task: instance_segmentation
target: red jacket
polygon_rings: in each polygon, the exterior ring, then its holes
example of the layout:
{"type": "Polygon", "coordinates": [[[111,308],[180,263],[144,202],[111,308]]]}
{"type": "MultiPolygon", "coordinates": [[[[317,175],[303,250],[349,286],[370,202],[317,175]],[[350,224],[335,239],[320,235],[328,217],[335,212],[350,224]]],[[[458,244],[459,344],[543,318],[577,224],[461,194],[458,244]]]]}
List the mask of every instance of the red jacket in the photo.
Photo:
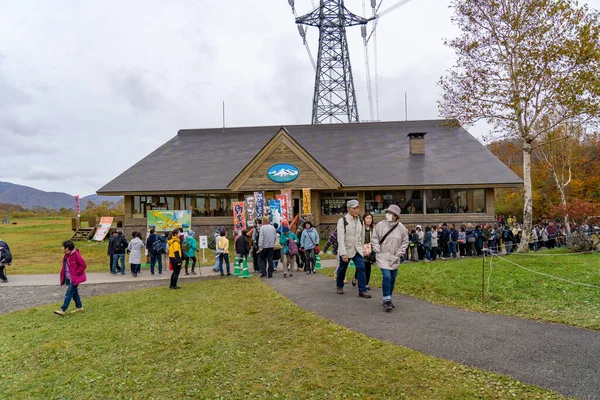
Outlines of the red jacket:
{"type": "Polygon", "coordinates": [[[72,283],[76,286],[86,281],[86,276],[85,271],[86,267],[86,263],[80,254],[78,249],[76,249],[71,252],[64,255],[63,260],[60,276],[60,281],[61,285],[65,284],[65,272],[64,270],[65,264],[68,265],[72,283]]]}

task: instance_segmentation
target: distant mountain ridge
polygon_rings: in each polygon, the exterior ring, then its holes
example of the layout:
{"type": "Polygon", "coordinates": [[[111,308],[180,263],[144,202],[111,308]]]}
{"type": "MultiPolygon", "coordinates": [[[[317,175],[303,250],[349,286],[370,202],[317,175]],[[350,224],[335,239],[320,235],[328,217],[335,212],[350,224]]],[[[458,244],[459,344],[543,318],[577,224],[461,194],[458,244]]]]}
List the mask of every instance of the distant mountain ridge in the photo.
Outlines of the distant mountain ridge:
{"type": "MultiPolygon", "coordinates": [[[[0,182],[0,203],[11,204],[18,205],[28,209],[41,208],[53,209],[58,210],[62,208],[75,209],[76,205],[74,196],[63,192],[47,192],[30,187],[6,182],[0,182]]],[[[124,199],[119,196],[100,196],[94,194],[80,198],[80,202],[82,211],[86,206],[88,201],[92,201],[96,204],[100,204],[104,201],[108,201],[116,204],[124,199]]]]}

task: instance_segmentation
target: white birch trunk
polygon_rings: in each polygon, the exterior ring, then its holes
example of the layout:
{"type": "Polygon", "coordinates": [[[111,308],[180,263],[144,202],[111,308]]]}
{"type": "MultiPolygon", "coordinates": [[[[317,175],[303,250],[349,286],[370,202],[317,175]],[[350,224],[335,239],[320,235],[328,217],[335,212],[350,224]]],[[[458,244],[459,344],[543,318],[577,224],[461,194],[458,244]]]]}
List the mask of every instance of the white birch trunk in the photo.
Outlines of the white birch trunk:
{"type": "Polygon", "coordinates": [[[528,250],[528,245],[531,234],[532,224],[532,193],[531,170],[531,144],[523,140],[523,168],[524,190],[524,199],[523,222],[521,241],[519,245],[518,251],[524,251],[528,250]]]}

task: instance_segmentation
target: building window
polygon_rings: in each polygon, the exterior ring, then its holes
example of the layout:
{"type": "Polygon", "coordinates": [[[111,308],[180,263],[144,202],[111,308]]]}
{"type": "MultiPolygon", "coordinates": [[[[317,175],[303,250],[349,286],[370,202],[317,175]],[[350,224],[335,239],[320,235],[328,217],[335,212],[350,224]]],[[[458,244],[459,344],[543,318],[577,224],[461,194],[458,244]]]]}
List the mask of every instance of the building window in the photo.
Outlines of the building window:
{"type": "Polygon", "coordinates": [[[486,196],[485,189],[448,189],[444,190],[426,190],[427,204],[427,214],[446,213],[485,213],[486,201],[486,196]]]}
{"type": "Polygon", "coordinates": [[[195,197],[195,205],[192,211],[192,215],[196,217],[205,216],[233,216],[232,203],[238,201],[238,195],[216,194],[197,194],[195,197]]]}
{"type": "Polygon", "coordinates": [[[147,214],[147,207],[152,205],[152,196],[133,196],[132,213],[132,218],[146,218],[147,214]]]}
{"type": "Polygon", "coordinates": [[[365,212],[370,212],[374,214],[383,214],[385,209],[386,209],[393,204],[399,206],[403,214],[423,214],[423,205],[421,195],[421,190],[403,190],[395,191],[391,190],[389,191],[369,191],[365,192],[365,212]]]}
{"type": "Polygon", "coordinates": [[[323,216],[334,215],[342,215],[347,213],[347,207],[346,205],[347,201],[354,199],[358,199],[358,192],[321,192],[321,213],[323,216]]]}

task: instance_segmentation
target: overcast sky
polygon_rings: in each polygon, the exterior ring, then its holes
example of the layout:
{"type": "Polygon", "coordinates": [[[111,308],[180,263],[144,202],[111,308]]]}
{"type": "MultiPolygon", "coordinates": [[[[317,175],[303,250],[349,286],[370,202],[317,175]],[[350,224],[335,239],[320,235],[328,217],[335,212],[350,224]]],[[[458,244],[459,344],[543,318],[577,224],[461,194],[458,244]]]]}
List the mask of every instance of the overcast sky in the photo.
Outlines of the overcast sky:
{"type": "MultiPolygon", "coordinates": [[[[175,135],[178,129],[220,127],[222,123],[222,100],[226,105],[226,126],[278,125],[310,123],[314,73],[300,38],[287,0],[147,0],[143,2],[130,0],[1,0],[0,8],[0,180],[31,186],[42,190],[84,195],[91,194],[175,135]]],[[[454,62],[453,52],[443,46],[443,39],[458,35],[450,20],[452,13],[447,0],[414,0],[380,19],[378,31],[380,120],[404,120],[404,92],[408,93],[408,119],[438,119],[437,101],[441,94],[436,82],[454,62]]],[[[369,119],[364,52],[359,27],[347,30],[361,121],[369,119]]],[[[318,0],[296,0],[298,13],[307,13],[318,0]]],[[[307,38],[316,59],[318,31],[311,27],[307,38]]],[[[345,0],[346,6],[357,14],[362,14],[362,0],[345,0]]],[[[469,130],[478,137],[488,132],[481,124],[469,130]]],[[[399,0],[384,0],[382,11],[399,0]]],[[[598,9],[600,0],[591,0],[589,4],[598,9]]]]}

